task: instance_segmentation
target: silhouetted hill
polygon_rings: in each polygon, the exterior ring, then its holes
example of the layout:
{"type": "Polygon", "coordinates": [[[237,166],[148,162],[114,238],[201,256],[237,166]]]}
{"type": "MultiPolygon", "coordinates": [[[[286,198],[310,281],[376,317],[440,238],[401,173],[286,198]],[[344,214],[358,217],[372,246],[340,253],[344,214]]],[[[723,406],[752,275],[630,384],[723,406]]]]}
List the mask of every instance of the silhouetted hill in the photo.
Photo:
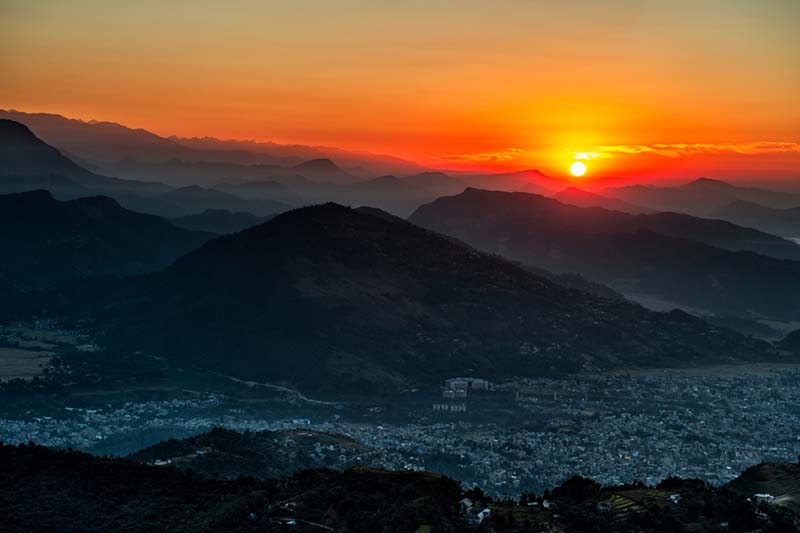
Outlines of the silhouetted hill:
{"type": "Polygon", "coordinates": [[[413,162],[390,156],[360,151],[350,151],[332,147],[318,147],[238,140],[222,140],[208,137],[198,138],[161,137],[143,129],[133,129],[117,123],[71,119],[54,114],[0,110],[0,117],[25,124],[46,142],[98,172],[133,179],[149,179],[162,181],[175,185],[203,184],[210,185],[222,178],[243,177],[250,179],[264,179],[274,175],[291,173],[288,169],[304,161],[330,157],[345,167],[364,167],[366,176],[397,172],[408,173],[418,172],[423,169],[413,162]],[[183,164],[167,165],[170,161],[183,164]]]}
{"type": "Polygon", "coordinates": [[[0,265],[0,277],[19,287],[43,287],[63,280],[103,275],[132,275],[161,269],[185,253],[194,249],[210,238],[210,234],[179,229],[160,217],[132,212],[119,206],[114,200],[106,197],[92,197],[63,202],[57,201],[46,190],[0,196],[0,256],[4,257],[0,265]]]}
{"type": "Polygon", "coordinates": [[[469,185],[476,188],[512,192],[525,192],[548,195],[554,194],[564,189],[569,183],[565,180],[549,176],[535,169],[521,171],[484,174],[473,174],[459,175],[459,179],[469,185]]]}
{"type": "Polygon", "coordinates": [[[260,224],[269,220],[273,216],[259,217],[247,212],[232,212],[228,210],[220,209],[208,209],[201,213],[175,218],[171,220],[174,225],[186,229],[214,233],[219,235],[238,232],[246,228],[260,224]]]}
{"type": "Polygon", "coordinates": [[[40,140],[24,125],[10,120],[0,119],[0,172],[4,175],[60,175],[65,176],[87,174],[89,173],[64,156],[56,149],[40,140]]]}
{"type": "Polygon", "coordinates": [[[351,188],[358,191],[377,191],[387,193],[397,193],[404,194],[414,189],[410,184],[394,176],[387,175],[358,182],[352,185],[351,188]]]}
{"type": "Polygon", "coordinates": [[[2,530],[13,532],[48,531],[71,532],[100,531],[158,532],[281,531],[313,532],[332,531],[359,533],[370,531],[417,531],[423,524],[437,532],[452,533],[460,529],[457,513],[461,490],[457,483],[445,477],[425,472],[391,472],[367,469],[356,469],[340,472],[329,470],[310,470],[279,480],[264,480],[248,477],[231,480],[206,477],[190,471],[164,466],[150,466],[119,458],[103,458],[72,451],[58,451],[33,445],[16,447],[0,445],[0,514],[3,518],[2,530]]]}
{"type": "Polygon", "coordinates": [[[667,478],[654,487],[635,482],[627,485],[605,486],[577,475],[541,495],[524,494],[520,500],[493,501],[477,487],[464,492],[456,481],[428,472],[398,472],[361,468],[343,471],[307,470],[282,479],[239,478],[234,480],[208,477],[185,469],[140,464],[130,460],[32,446],[0,446],[0,511],[5,532],[55,531],[71,532],[98,531],[160,532],[277,531],[362,533],[367,532],[423,532],[452,533],[473,530],[467,523],[468,513],[488,508],[492,513],[477,530],[516,533],[535,531],[575,531],[619,533],[675,531],[707,532],[730,531],[791,532],[800,526],[797,512],[788,506],[761,503],[752,498],[749,487],[740,492],[735,482],[729,487],[714,487],[699,480],[667,478]]]}
{"type": "Polygon", "coordinates": [[[718,218],[731,221],[744,226],[754,227],[761,230],[796,239],[800,239],[800,207],[785,209],[779,209],[769,208],[752,202],[736,201],[720,207],[714,211],[713,215],[718,218]]]}
{"type": "Polygon", "coordinates": [[[361,213],[332,203],[291,211],[241,233],[218,238],[178,260],[164,272],[125,286],[130,295],[117,295],[104,312],[107,330],[105,343],[120,349],[138,349],[256,381],[285,382],[302,389],[337,396],[388,393],[437,382],[448,376],[467,374],[495,379],[627,366],[677,365],[775,357],[769,346],[708,325],[683,313],[654,314],[632,303],[595,297],[585,292],[566,289],[498,257],[486,255],[464,245],[407,223],[361,213]]]}
{"type": "Polygon", "coordinates": [[[579,208],[537,195],[469,190],[457,196],[442,198],[419,208],[409,220],[420,225],[453,236],[479,248],[558,273],[577,272],[591,280],[606,284],[627,295],[654,295],[670,303],[711,310],[718,314],[753,318],[769,316],[781,320],[794,320],[800,311],[800,262],[781,260],[751,252],[756,251],[782,256],[796,256],[797,245],[770,235],[724,222],[671,213],[632,215],[595,208],[579,208]]]}
{"type": "Polygon", "coordinates": [[[351,175],[340,168],[332,161],[326,158],[319,158],[303,162],[293,167],[292,170],[306,177],[320,181],[327,181],[338,184],[347,184],[359,181],[357,177],[351,175]]]}
{"type": "Polygon", "coordinates": [[[638,205],[661,211],[673,211],[706,216],[713,215],[720,207],[735,201],[746,201],[778,209],[800,207],[800,194],[745,187],[739,187],[723,181],[704,178],[700,178],[682,186],[672,187],[662,187],[638,185],[605,189],[604,194],[638,205]]]}
{"type": "Polygon", "coordinates": [[[17,122],[0,119],[0,192],[5,193],[23,192],[38,189],[48,190],[62,199],[72,199],[93,194],[100,195],[112,195],[118,200],[130,206],[138,207],[143,203],[146,196],[165,192],[170,188],[160,183],[151,183],[119,179],[95,174],[82,168],[63,155],[58,150],[39,139],[25,126],[17,122]]]}
{"type": "Polygon", "coordinates": [[[653,213],[653,209],[644,208],[618,199],[600,195],[574,187],[569,187],[553,196],[554,199],[566,204],[582,207],[601,207],[605,209],[634,214],[653,213]]]}
{"type": "MultiPolygon", "coordinates": [[[[688,239],[732,251],[749,251],[777,258],[800,260],[800,246],[791,241],[750,228],[741,227],[726,221],[702,218],[671,212],[635,215],[601,208],[571,206],[547,197],[534,194],[497,192],[471,188],[456,196],[440,198],[428,205],[420,207],[409,220],[414,221],[437,213],[446,214],[455,223],[466,222],[466,218],[491,212],[493,216],[490,222],[494,226],[523,222],[522,232],[534,224],[539,232],[578,232],[588,234],[633,233],[644,230],[667,236],[688,239]]],[[[482,220],[475,220],[473,225],[480,224],[482,220]]]]}
{"type": "Polygon", "coordinates": [[[324,467],[346,468],[356,465],[360,462],[361,455],[370,451],[367,447],[343,435],[306,430],[266,431],[241,433],[221,428],[216,428],[203,434],[184,439],[169,439],[128,456],[133,460],[146,463],[166,462],[174,467],[187,468],[206,475],[218,475],[231,478],[247,475],[263,478],[279,478],[288,476],[300,470],[324,467]]]}
{"type": "Polygon", "coordinates": [[[442,172],[424,172],[418,174],[402,177],[403,181],[410,184],[432,192],[437,196],[456,194],[464,190],[468,186],[465,182],[457,178],[448,175],[442,172]]]}

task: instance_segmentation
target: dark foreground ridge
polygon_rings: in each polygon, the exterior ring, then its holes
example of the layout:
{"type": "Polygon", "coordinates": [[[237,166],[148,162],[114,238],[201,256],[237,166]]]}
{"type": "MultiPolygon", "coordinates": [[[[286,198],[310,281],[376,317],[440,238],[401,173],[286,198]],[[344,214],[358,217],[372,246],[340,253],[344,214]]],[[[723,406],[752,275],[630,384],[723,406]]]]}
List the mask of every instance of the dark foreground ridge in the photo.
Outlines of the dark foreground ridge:
{"type": "Polygon", "coordinates": [[[245,231],[215,239],[183,257],[165,271],[128,284],[108,300],[101,317],[106,333],[104,342],[115,350],[133,349],[256,381],[284,382],[304,390],[338,397],[354,394],[391,393],[433,384],[453,375],[478,375],[498,380],[521,376],[550,375],[621,367],[699,365],[724,362],[765,360],[780,357],[769,345],[711,325],[682,312],[654,313],[628,302],[565,288],[499,257],[485,254],[454,240],[390,217],[375,216],[332,203],[292,211],[245,231]]]}
{"type": "MultiPolygon", "coordinates": [[[[116,531],[139,532],[273,531],[408,532],[430,531],[443,533],[470,530],[506,532],[561,531],[609,532],[660,531],[796,531],[800,523],[793,509],[747,493],[747,489],[710,486],[698,480],[667,479],[654,488],[638,484],[608,487],[578,476],[541,495],[523,494],[520,500],[493,501],[476,488],[464,492],[454,480],[429,472],[393,472],[363,468],[342,471],[306,470],[282,479],[237,478],[227,479],[207,477],[190,470],[141,464],[125,459],[93,456],[73,451],[60,451],[35,445],[0,446],[0,511],[4,531],[116,531]]],[[[793,482],[799,482],[795,468],[793,482]]]]}

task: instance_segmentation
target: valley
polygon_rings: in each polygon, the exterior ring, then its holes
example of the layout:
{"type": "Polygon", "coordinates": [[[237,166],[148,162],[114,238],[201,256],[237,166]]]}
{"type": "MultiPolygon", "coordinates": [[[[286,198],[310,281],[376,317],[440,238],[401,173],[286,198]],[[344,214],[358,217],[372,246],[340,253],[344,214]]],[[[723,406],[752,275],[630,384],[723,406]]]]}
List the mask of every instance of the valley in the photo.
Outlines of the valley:
{"type": "MultiPolygon", "coordinates": [[[[238,431],[307,431],[344,436],[365,448],[342,463],[339,452],[317,450],[308,465],[372,466],[394,470],[434,470],[499,497],[546,489],[577,473],[609,485],[639,480],[651,485],[670,475],[702,479],[716,485],[725,484],[752,463],[793,460],[800,443],[791,428],[800,426],[800,365],[760,363],[678,369],[618,370],[601,374],[575,375],[560,378],[512,379],[492,384],[490,391],[469,391],[464,398],[446,398],[442,384],[407,392],[398,397],[319,402],[284,387],[263,387],[210,373],[155,367],[138,375],[126,375],[124,365],[102,372],[117,379],[96,381],[97,369],[78,362],[95,352],[76,352],[62,357],[62,373],[53,371],[47,382],[7,384],[0,391],[0,441],[11,444],[33,441],[48,446],[78,449],[98,454],[127,455],[170,438],[190,437],[219,426],[238,431]],[[464,410],[455,412],[435,410],[436,405],[464,405],[464,410]]],[[[49,327],[60,338],[88,338],[42,322],[8,328],[14,332],[39,330],[42,339],[49,327]]]]}

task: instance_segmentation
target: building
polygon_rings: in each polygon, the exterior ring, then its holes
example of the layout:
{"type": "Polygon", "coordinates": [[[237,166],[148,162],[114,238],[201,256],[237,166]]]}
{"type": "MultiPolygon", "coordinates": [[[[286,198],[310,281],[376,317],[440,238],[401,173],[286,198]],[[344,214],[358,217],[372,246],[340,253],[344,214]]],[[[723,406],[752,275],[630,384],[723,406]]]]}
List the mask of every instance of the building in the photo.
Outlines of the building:
{"type": "Polygon", "coordinates": [[[466,404],[460,403],[456,404],[444,403],[434,403],[432,407],[434,411],[449,412],[455,413],[460,412],[466,412],[466,404]]]}
{"type": "Polygon", "coordinates": [[[487,380],[476,378],[450,378],[445,381],[443,394],[443,398],[453,399],[454,398],[466,398],[469,390],[476,391],[487,391],[491,390],[491,385],[487,380]]]}
{"type": "Polygon", "coordinates": [[[477,527],[483,523],[483,521],[490,517],[492,511],[488,508],[484,508],[478,512],[470,512],[467,516],[467,524],[471,527],[477,527]]]}
{"type": "Polygon", "coordinates": [[[757,493],[752,496],[754,500],[759,503],[774,503],[775,499],[773,495],[766,493],[757,493]]]}

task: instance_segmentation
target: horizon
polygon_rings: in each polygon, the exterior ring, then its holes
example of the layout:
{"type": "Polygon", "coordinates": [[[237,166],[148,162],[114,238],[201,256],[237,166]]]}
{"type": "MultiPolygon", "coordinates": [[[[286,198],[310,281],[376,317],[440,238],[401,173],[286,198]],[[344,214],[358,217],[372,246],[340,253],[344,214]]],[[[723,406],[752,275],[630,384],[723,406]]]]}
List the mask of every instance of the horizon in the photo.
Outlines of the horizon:
{"type": "MultiPolygon", "coordinates": [[[[669,175],[658,178],[636,174],[627,177],[609,175],[593,176],[576,176],[566,173],[550,175],[535,167],[501,168],[465,167],[467,168],[425,166],[414,160],[402,158],[394,154],[375,152],[357,148],[349,149],[325,145],[305,145],[301,143],[286,144],[267,139],[213,137],[209,135],[200,135],[193,137],[184,137],[173,134],[159,134],[150,130],[110,120],[101,120],[90,118],[72,117],[49,111],[30,111],[11,108],[6,109],[0,108],[0,112],[7,112],[13,114],[52,116],[89,125],[110,125],[127,129],[131,131],[143,131],[166,140],[181,141],[210,139],[225,142],[235,142],[271,145],[283,147],[308,147],[318,149],[341,150],[354,154],[367,154],[372,156],[395,158],[403,162],[419,165],[420,173],[438,172],[457,177],[464,177],[497,174],[534,172],[563,182],[564,190],[573,189],[602,194],[604,188],[609,188],[639,185],[654,187],[674,187],[704,180],[727,183],[744,187],[755,187],[762,186],[769,189],[789,191],[800,185],[791,179],[771,179],[768,175],[758,179],[751,176],[737,177],[723,177],[687,174],[683,175],[669,175]]],[[[346,171],[348,167],[338,164],[335,156],[306,159],[327,159],[346,171]]],[[[366,180],[388,175],[375,172],[366,180]]],[[[398,173],[397,177],[404,177],[404,173],[398,173]]],[[[572,161],[584,161],[581,157],[572,161]]]]}
{"type": "Polygon", "coordinates": [[[279,6],[242,1],[222,12],[203,5],[187,11],[172,3],[143,6],[133,14],[122,5],[90,1],[80,4],[7,2],[2,24],[7,82],[0,92],[1,107],[33,113],[43,112],[145,129],[163,137],[206,137],[331,147],[397,156],[427,168],[457,172],[498,172],[537,169],[550,176],[568,179],[571,163],[584,162],[588,171],[577,183],[616,178],[630,182],[673,182],[701,177],[748,182],[797,180],[800,160],[800,113],[794,92],[800,84],[796,33],[791,22],[800,18],[800,5],[792,1],[675,3],[573,2],[566,5],[505,3],[501,6],[452,9],[443,4],[392,6],[332,6],[309,0],[301,5],[279,6]],[[54,82],[70,90],[52,91],[54,82]]]}

